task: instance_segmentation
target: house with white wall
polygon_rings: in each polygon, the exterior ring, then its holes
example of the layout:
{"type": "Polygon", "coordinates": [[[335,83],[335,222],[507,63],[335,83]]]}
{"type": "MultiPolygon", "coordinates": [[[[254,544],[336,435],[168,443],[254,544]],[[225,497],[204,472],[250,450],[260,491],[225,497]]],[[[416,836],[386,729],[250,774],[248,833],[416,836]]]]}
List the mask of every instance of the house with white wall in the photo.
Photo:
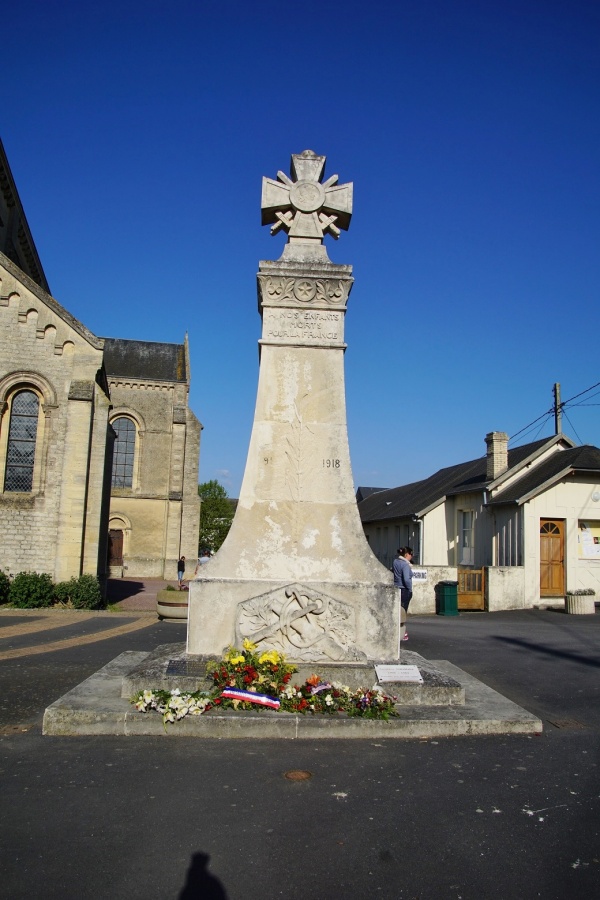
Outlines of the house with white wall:
{"type": "Polygon", "coordinates": [[[563,433],[509,450],[507,434],[493,431],[486,436],[487,455],[442,469],[425,480],[390,489],[358,488],[357,497],[363,528],[373,551],[383,564],[389,567],[399,546],[414,546],[416,564],[426,570],[427,587],[418,583],[411,611],[416,612],[435,612],[435,582],[449,575],[464,585],[477,583],[481,588],[482,607],[491,610],[531,607],[564,599],[567,590],[592,588],[600,595],[600,449],[593,446],[577,446],[563,433]]]}

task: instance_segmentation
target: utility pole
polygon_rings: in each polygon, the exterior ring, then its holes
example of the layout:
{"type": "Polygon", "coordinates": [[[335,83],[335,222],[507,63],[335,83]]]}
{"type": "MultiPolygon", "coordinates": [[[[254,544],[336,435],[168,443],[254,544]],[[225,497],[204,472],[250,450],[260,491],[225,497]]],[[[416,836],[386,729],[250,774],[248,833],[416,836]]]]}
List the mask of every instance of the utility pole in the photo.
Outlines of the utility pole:
{"type": "Polygon", "coordinates": [[[560,383],[555,383],[553,388],[554,400],[555,435],[561,434],[562,428],[562,406],[560,396],[560,383]]]}

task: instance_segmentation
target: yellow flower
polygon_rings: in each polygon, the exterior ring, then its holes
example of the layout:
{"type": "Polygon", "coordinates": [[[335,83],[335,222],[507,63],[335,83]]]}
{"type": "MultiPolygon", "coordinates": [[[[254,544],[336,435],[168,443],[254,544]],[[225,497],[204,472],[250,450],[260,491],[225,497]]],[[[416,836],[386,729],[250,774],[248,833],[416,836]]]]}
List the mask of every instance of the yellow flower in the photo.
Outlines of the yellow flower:
{"type": "Polygon", "coordinates": [[[245,662],[245,657],[242,655],[236,655],[238,656],[230,657],[229,659],[229,663],[233,665],[241,664],[245,662]]]}
{"type": "Polygon", "coordinates": [[[245,638],[243,642],[243,646],[244,650],[249,651],[251,651],[250,652],[255,650],[257,645],[255,644],[247,638],[245,638]]]}
{"type": "Polygon", "coordinates": [[[263,653],[259,658],[259,664],[263,664],[266,662],[273,663],[271,664],[276,665],[280,662],[280,657],[278,652],[274,650],[270,650],[263,653]]]}

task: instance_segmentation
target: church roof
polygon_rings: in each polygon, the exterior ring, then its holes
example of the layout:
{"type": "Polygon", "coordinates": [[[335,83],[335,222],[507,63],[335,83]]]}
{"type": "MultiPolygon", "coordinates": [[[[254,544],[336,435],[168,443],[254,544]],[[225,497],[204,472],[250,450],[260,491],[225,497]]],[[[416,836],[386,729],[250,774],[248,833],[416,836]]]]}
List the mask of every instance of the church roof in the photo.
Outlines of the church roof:
{"type": "Polygon", "coordinates": [[[104,338],[104,359],[105,369],[108,377],[124,377],[151,381],[174,382],[185,382],[190,379],[187,371],[185,345],[180,344],[108,338],[104,338]]]}
{"type": "Polygon", "coordinates": [[[0,139],[0,251],[46,292],[51,292],[32,236],[3,145],[0,139]]]}

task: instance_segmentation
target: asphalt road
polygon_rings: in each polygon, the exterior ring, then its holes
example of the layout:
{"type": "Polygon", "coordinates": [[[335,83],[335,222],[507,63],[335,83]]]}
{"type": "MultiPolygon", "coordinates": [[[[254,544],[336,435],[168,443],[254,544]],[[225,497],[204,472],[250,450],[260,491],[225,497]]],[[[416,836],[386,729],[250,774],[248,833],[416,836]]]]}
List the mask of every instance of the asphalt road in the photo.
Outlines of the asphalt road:
{"type": "MultiPolygon", "coordinates": [[[[185,625],[146,618],[145,627],[115,635],[114,627],[141,624],[135,616],[91,620],[90,616],[44,631],[14,634],[16,622],[0,617],[0,759],[3,815],[0,824],[0,896],[10,898],[124,898],[226,898],[230,900],[394,898],[417,900],[502,898],[520,900],[600,896],[600,617],[569,616],[553,612],[529,611],[411,619],[409,647],[432,659],[448,659],[544,719],[542,736],[471,737],[431,740],[205,741],[183,738],[51,738],[40,735],[44,707],[124,650],[146,649],[184,639],[185,625]],[[311,773],[306,781],[289,781],[284,773],[298,769],[311,773]],[[40,649],[51,645],[60,649],[26,656],[28,647],[40,649]]],[[[30,616],[30,628],[44,622],[30,616]]]]}

